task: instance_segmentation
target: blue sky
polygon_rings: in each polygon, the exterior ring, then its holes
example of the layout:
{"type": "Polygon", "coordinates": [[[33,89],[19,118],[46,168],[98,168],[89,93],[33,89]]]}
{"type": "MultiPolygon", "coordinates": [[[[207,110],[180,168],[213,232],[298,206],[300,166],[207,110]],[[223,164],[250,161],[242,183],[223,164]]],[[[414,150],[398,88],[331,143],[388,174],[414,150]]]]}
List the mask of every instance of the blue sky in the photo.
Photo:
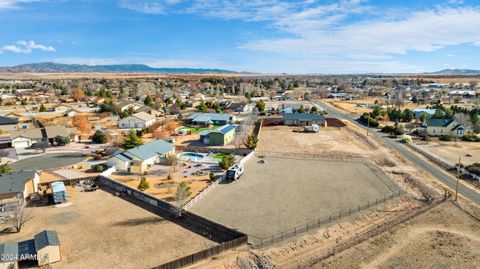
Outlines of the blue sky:
{"type": "Polygon", "coordinates": [[[308,0],[293,1],[281,0],[152,0],[148,1],[140,0],[0,0],[0,66],[49,61],[64,63],[95,64],[113,64],[142,63],[157,67],[179,67],[220,68],[233,70],[272,73],[356,73],[379,72],[415,72],[434,71],[447,68],[461,68],[480,69],[480,0],[426,0],[420,1],[352,0],[330,1],[308,0]]]}

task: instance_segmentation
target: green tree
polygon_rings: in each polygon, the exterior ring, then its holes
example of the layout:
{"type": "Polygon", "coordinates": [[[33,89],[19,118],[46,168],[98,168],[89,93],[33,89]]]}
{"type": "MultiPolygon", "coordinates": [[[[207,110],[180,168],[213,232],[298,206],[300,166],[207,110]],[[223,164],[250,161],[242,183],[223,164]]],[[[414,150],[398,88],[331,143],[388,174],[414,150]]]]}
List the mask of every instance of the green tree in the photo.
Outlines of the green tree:
{"type": "Polygon", "coordinates": [[[316,106],[312,106],[310,110],[311,111],[309,112],[314,114],[318,112],[318,108],[316,106]]]}
{"type": "Polygon", "coordinates": [[[181,182],[179,183],[178,183],[176,191],[174,198],[177,203],[177,205],[182,206],[191,194],[191,189],[187,184],[187,182],[181,182]]]}
{"type": "Polygon", "coordinates": [[[45,106],[43,105],[45,104],[41,104],[39,108],[39,112],[46,112],[47,111],[45,106]]]}
{"type": "Polygon", "coordinates": [[[210,181],[213,182],[216,180],[215,174],[212,172],[210,172],[209,177],[210,181]]]}
{"type": "Polygon", "coordinates": [[[102,131],[98,130],[97,130],[92,137],[92,142],[98,144],[104,144],[108,142],[108,138],[107,137],[102,131]]]}
{"type": "Polygon", "coordinates": [[[299,110],[298,108],[298,113],[305,113],[305,110],[303,105],[300,105],[299,110]]]}
{"type": "Polygon", "coordinates": [[[3,163],[5,164],[1,164],[0,167],[0,174],[8,173],[12,172],[12,169],[8,163],[3,163]]]}
{"type": "Polygon", "coordinates": [[[139,186],[138,184],[137,189],[141,190],[142,191],[143,191],[150,188],[149,184],[145,177],[146,176],[141,176],[139,186]]]}
{"type": "Polygon", "coordinates": [[[66,136],[57,136],[55,139],[58,145],[65,145],[70,143],[71,141],[70,137],[66,136]]]}
{"type": "Polygon", "coordinates": [[[255,149],[257,145],[258,141],[258,139],[256,135],[254,134],[252,134],[248,136],[244,143],[245,146],[249,149],[255,149]]]}
{"type": "Polygon", "coordinates": [[[265,111],[266,104],[265,103],[263,100],[258,100],[256,103],[256,109],[257,107],[258,111],[263,112],[265,111]]]}
{"type": "Polygon", "coordinates": [[[130,149],[143,145],[143,144],[142,140],[138,137],[135,131],[136,130],[131,130],[126,138],[125,138],[123,146],[126,149],[130,149]]]}
{"type": "Polygon", "coordinates": [[[408,108],[403,111],[403,113],[402,118],[404,122],[410,122],[414,119],[414,115],[412,111],[408,108]]]}
{"type": "Polygon", "coordinates": [[[153,107],[154,104],[152,99],[151,97],[147,95],[145,99],[144,100],[144,104],[148,106],[153,107]]]}
{"type": "Polygon", "coordinates": [[[219,163],[220,167],[225,170],[226,170],[234,164],[235,160],[235,158],[233,154],[228,154],[230,155],[223,156],[221,161],[219,163]]]}
{"type": "Polygon", "coordinates": [[[202,100],[199,105],[196,106],[197,109],[202,112],[205,112],[207,109],[208,108],[203,100],[202,100]]]}

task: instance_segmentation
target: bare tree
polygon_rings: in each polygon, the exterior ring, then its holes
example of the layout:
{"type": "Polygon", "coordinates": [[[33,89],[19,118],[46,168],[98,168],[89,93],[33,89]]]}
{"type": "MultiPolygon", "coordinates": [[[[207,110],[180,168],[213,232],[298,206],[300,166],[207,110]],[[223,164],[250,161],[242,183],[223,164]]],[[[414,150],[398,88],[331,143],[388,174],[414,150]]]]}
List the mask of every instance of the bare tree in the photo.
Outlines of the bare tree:
{"type": "Polygon", "coordinates": [[[177,158],[176,154],[169,154],[167,157],[167,164],[172,166],[174,174],[176,171],[176,167],[179,161],[178,156],[177,158]]]}
{"type": "Polygon", "coordinates": [[[174,197],[176,204],[176,213],[179,218],[181,216],[183,211],[183,207],[191,194],[191,189],[187,184],[187,182],[180,182],[177,186],[176,192],[174,196],[174,197]]]}
{"type": "Polygon", "coordinates": [[[25,206],[25,203],[23,199],[20,199],[17,207],[13,212],[11,222],[12,220],[12,225],[15,229],[17,233],[20,232],[24,224],[26,223],[32,218],[31,213],[25,206]]]}

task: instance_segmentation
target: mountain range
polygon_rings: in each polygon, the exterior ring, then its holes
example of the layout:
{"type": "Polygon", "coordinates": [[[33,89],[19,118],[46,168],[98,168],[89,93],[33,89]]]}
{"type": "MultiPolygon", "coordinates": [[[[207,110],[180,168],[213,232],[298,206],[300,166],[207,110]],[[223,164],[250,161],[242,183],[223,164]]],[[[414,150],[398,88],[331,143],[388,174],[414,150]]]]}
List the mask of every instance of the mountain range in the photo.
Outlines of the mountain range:
{"type": "Polygon", "coordinates": [[[141,64],[129,64],[107,65],[91,65],[67,64],[48,62],[43,63],[36,63],[5,67],[0,67],[0,73],[190,73],[194,74],[211,73],[222,73],[224,74],[239,73],[234,71],[219,69],[188,68],[156,68],[141,64]]]}
{"type": "Polygon", "coordinates": [[[445,70],[436,71],[436,72],[429,73],[427,74],[444,75],[480,75],[480,70],[464,69],[443,69],[445,70]]]}

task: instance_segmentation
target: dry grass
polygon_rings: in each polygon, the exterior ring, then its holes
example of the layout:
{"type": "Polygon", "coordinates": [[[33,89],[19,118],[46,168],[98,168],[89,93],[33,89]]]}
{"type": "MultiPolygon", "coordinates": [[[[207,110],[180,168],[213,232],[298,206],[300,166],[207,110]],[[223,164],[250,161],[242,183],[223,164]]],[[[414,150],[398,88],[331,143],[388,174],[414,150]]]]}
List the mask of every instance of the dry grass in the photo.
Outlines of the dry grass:
{"type": "Polygon", "coordinates": [[[471,164],[475,162],[480,162],[480,143],[459,141],[458,140],[456,144],[454,141],[440,141],[436,139],[428,142],[420,141],[415,143],[420,146],[426,150],[439,157],[453,163],[458,163],[459,156],[463,164],[467,165],[471,164]]]}
{"type": "MultiPolygon", "coordinates": [[[[33,219],[24,226],[21,233],[4,235],[0,235],[0,242],[17,241],[29,239],[35,234],[45,229],[58,231],[61,244],[62,261],[53,265],[52,268],[150,268],[180,257],[191,254],[216,244],[208,240],[160,217],[106,192],[100,190],[95,192],[75,192],[74,197],[69,199],[73,205],[63,208],[57,208],[49,206],[31,208],[33,219]]],[[[68,189],[69,193],[74,190],[68,189]]]]}

